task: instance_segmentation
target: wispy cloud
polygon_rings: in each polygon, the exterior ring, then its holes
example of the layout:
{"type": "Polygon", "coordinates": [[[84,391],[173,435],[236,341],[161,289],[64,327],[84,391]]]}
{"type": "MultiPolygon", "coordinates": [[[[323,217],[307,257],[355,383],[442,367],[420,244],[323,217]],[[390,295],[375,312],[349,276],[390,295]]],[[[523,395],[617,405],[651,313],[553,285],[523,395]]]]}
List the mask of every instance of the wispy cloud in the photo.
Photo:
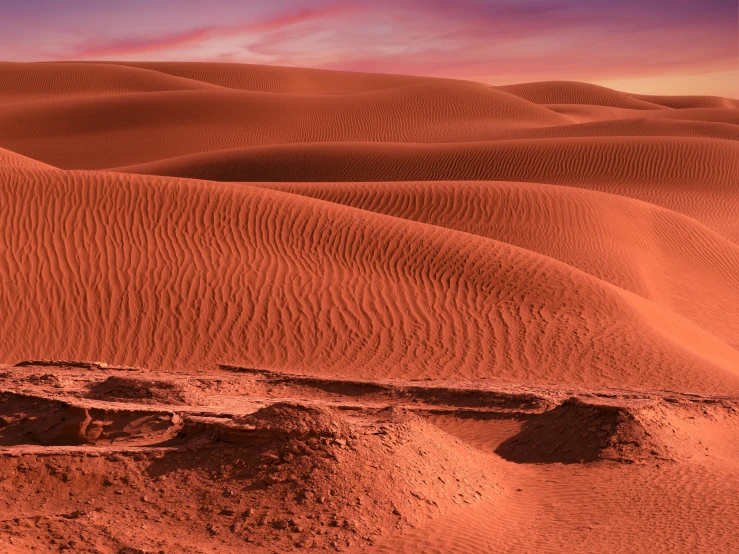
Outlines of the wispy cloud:
{"type": "Polygon", "coordinates": [[[739,7],[735,0],[503,0],[375,0],[366,3],[355,0],[256,0],[249,2],[210,0],[207,5],[199,0],[132,0],[124,5],[103,0],[68,0],[62,13],[51,0],[24,0],[4,9],[0,30],[6,40],[0,46],[0,59],[155,60],[222,60],[382,72],[417,74],[479,80],[499,84],[517,81],[564,79],[593,81],[635,79],[729,71],[737,68],[739,44],[739,7]],[[33,5],[44,4],[49,10],[32,10],[33,5]],[[46,22],[44,13],[56,14],[46,22]]]}
{"type": "Polygon", "coordinates": [[[70,53],[70,58],[83,59],[133,56],[139,54],[167,51],[199,44],[210,39],[252,34],[257,35],[273,32],[311,22],[322,22],[353,10],[350,6],[331,5],[320,8],[306,9],[256,20],[233,24],[203,26],[162,36],[98,37],[86,40],[74,46],[70,53]]]}

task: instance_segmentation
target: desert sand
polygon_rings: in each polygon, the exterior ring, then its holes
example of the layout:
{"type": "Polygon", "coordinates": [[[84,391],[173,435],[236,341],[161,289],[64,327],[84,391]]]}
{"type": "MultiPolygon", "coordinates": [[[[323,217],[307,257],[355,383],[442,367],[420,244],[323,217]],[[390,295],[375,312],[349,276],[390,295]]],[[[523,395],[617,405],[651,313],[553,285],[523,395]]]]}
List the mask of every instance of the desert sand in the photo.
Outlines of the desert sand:
{"type": "Polygon", "coordinates": [[[642,552],[739,552],[739,186],[739,100],[725,98],[632,95],[585,83],[546,82],[497,87],[468,81],[247,65],[207,63],[0,63],[0,552],[170,553],[323,551],[395,553],[642,552]]]}

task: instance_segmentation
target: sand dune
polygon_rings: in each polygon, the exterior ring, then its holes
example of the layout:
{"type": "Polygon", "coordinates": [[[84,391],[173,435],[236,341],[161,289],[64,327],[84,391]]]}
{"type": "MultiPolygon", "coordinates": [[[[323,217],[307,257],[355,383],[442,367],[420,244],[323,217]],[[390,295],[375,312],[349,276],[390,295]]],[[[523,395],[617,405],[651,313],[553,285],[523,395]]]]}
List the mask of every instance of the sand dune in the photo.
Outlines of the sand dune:
{"type": "Polygon", "coordinates": [[[11,151],[0,148],[0,166],[5,167],[41,168],[42,169],[57,169],[53,167],[33,159],[21,155],[11,151]]]}
{"type": "Polygon", "coordinates": [[[162,63],[152,62],[138,63],[121,62],[120,65],[152,70],[157,72],[211,84],[231,89],[296,94],[347,94],[395,88],[409,85],[450,81],[445,79],[396,75],[361,73],[244,64],[226,63],[162,63]]]}
{"type": "Polygon", "coordinates": [[[537,139],[453,144],[425,144],[323,143],[256,147],[204,153],[117,169],[129,173],[167,175],[224,181],[297,182],[468,180],[499,180],[546,183],[592,189],[646,201],[692,217],[735,243],[739,241],[739,230],[735,208],[739,187],[739,145],[734,141],[665,137],[610,137],[548,140],[537,139]]]}
{"type": "Polygon", "coordinates": [[[615,123],[622,121],[638,120],[644,123],[652,120],[671,121],[686,121],[731,124],[736,125],[739,121],[739,110],[731,108],[721,107],[690,108],[669,110],[641,110],[584,104],[541,104],[546,108],[566,116],[575,123],[585,123],[603,121],[609,121],[615,123]]]}
{"type": "MultiPolygon", "coordinates": [[[[736,140],[739,111],[726,108],[656,109],[631,109],[575,105],[539,105],[509,93],[474,83],[435,81],[346,94],[312,95],[226,89],[205,83],[206,90],[195,90],[188,80],[177,90],[163,90],[160,80],[144,80],[150,70],[133,70],[139,91],[105,93],[91,81],[87,94],[78,93],[66,98],[48,90],[49,99],[0,105],[0,146],[64,169],[99,169],[135,165],[184,155],[251,146],[325,142],[445,143],[520,139],[625,136],[663,136],[715,138],[736,140]]],[[[172,87],[181,79],[165,75],[172,87]]],[[[96,66],[81,65],[87,76],[96,66]]],[[[132,77],[126,74],[122,86],[127,86],[132,77]]],[[[43,65],[35,70],[42,75],[43,65]]]]}
{"type": "Polygon", "coordinates": [[[393,90],[334,96],[300,96],[270,93],[221,90],[152,92],[144,94],[105,95],[13,104],[0,107],[0,146],[64,169],[100,169],[136,165],[186,155],[252,146],[334,142],[409,143],[467,143],[477,141],[621,136],[625,137],[666,136],[739,140],[739,132],[739,110],[731,113],[735,119],[715,110],[698,110],[682,119],[662,119],[663,112],[648,112],[649,118],[633,115],[634,111],[616,120],[599,121],[599,117],[573,117],[571,110],[561,114],[510,95],[477,85],[456,86],[444,83],[407,86],[393,90]]]}
{"type": "Polygon", "coordinates": [[[255,145],[347,141],[394,142],[450,142],[484,140],[505,130],[568,124],[569,120],[544,108],[482,85],[434,83],[347,95],[315,96],[223,90],[215,91],[183,91],[105,96],[17,104],[0,108],[0,145],[64,169],[103,169],[205,151],[255,145]]]}
{"type": "Polygon", "coordinates": [[[44,100],[146,92],[184,90],[203,90],[215,88],[207,83],[175,77],[148,70],[103,64],[68,63],[64,64],[50,63],[27,64],[1,62],[0,73],[3,78],[3,86],[0,90],[0,105],[5,104],[35,102],[44,100]]]}
{"type": "Polygon", "coordinates": [[[4,304],[7,312],[24,316],[6,320],[3,349],[10,361],[44,358],[109,360],[119,365],[192,369],[225,360],[241,365],[368,377],[465,378],[481,376],[537,382],[598,383],[694,390],[732,390],[739,382],[738,353],[682,318],[669,315],[654,329],[648,312],[662,313],[658,307],[534,252],[472,235],[261,188],[88,173],[17,172],[4,178],[2,226],[22,232],[16,237],[33,255],[26,261],[7,244],[4,304]],[[683,348],[672,332],[695,334],[690,349],[683,348]],[[45,239],[38,223],[55,230],[54,239],[45,239]],[[179,270],[162,278],[175,259],[179,270]],[[44,342],[28,333],[43,329],[44,342]],[[610,359],[599,359],[602,351],[610,352],[610,359]],[[269,336],[269,348],[258,347],[269,336]],[[208,342],[195,339],[207,334],[208,342]]]}
{"type": "Polygon", "coordinates": [[[0,551],[73,550],[83,543],[104,552],[267,552],[317,548],[381,552],[730,552],[738,549],[734,500],[739,484],[739,171],[739,101],[723,98],[634,95],[584,83],[548,82],[497,87],[465,81],[231,64],[123,63],[0,64],[0,373],[0,520],[0,551]]]}
{"type": "Polygon", "coordinates": [[[630,95],[634,98],[648,102],[680,110],[688,108],[718,108],[739,109],[739,101],[727,98],[714,96],[665,96],[643,95],[630,95]]]}
{"type": "Polygon", "coordinates": [[[656,103],[634,97],[614,90],[599,86],[585,83],[552,81],[511,85],[496,87],[500,90],[510,93],[537,104],[582,104],[641,110],[665,109],[667,107],[656,103]]]}
{"type": "Polygon", "coordinates": [[[259,185],[366,210],[474,234],[517,246],[551,257],[654,302],[691,320],[734,346],[739,333],[739,274],[735,271],[739,261],[739,247],[701,225],[695,220],[650,204],[615,195],[558,186],[521,183],[480,182],[419,182],[413,183],[304,183],[259,185]]]}

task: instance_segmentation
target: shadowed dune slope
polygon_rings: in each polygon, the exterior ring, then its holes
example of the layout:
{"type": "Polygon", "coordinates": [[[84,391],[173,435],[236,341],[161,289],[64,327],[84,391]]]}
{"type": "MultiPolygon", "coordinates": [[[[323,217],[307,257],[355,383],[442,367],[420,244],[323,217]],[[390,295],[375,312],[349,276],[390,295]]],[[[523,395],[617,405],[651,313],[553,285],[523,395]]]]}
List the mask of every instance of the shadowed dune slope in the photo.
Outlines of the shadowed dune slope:
{"type": "Polygon", "coordinates": [[[252,64],[180,62],[176,63],[160,62],[119,62],[120,65],[152,70],[161,73],[198,81],[232,89],[295,94],[343,94],[373,91],[418,84],[446,82],[461,82],[437,78],[397,75],[364,73],[302,68],[269,66],[252,64]]]}
{"type": "Polygon", "coordinates": [[[543,104],[547,109],[563,115],[576,123],[587,123],[603,121],[607,121],[616,123],[620,120],[628,121],[635,120],[646,122],[651,120],[672,121],[685,121],[730,124],[734,127],[739,124],[739,110],[725,107],[707,107],[666,110],[640,110],[593,105],[583,104],[543,104]]]}
{"type": "Polygon", "coordinates": [[[664,119],[690,121],[721,122],[735,125],[739,125],[739,110],[730,108],[685,108],[685,109],[657,112],[652,116],[656,119],[664,119]]]}
{"type": "Polygon", "coordinates": [[[625,137],[667,136],[739,140],[739,127],[713,110],[628,111],[625,118],[600,120],[596,114],[590,118],[567,111],[563,115],[503,92],[473,84],[419,84],[391,90],[335,96],[313,96],[225,90],[174,91],[94,96],[23,103],[0,106],[0,146],[64,169],[99,169],[136,165],[181,156],[251,146],[333,142],[457,143],[478,141],[620,136],[625,137]],[[686,115],[684,120],[661,119],[662,113],[701,112],[686,115]],[[650,114],[648,118],[634,116],[639,113],[650,114]]]}
{"type": "Polygon", "coordinates": [[[631,94],[633,98],[675,109],[698,108],[718,108],[739,109],[739,101],[727,98],[714,96],[669,96],[639,95],[631,94]]]}
{"type": "Polygon", "coordinates": [[[538,104],[583,104],[643,110],[666,109],[666,106],[633,97],[627,94],[600,86],[586,83],[561,81],[550,81],[500,86],[496,88],[538,104]]]}
{"type": "Polygon", "coordinates": [[[456,144],[391,144],[349,143],[290,145],[211,152],[120,169],[127,172],[178,176],[225,181],[299,182],[463,180],[500,180],[549,183],[597,190],[646,201],[692,217],[731,241],[739,243],[739,224],[735,208],[739,199],[739,145],[733,141],[666,137],[605,138],[503,141],[456,144]]]}
{"type": "Polygon", "coordinates": [[[33,102],[42,100],[133,93],[140,93],[173,90],[201,90],[218,88],[207,83],[172,76],[149,70],[106,64],[82,63],[14,63],[0,62],[0,74],[3,84],[0,88],[0,104],[33,102]]]}
{"type": "Polygon", "coordinates": [[[102,360],[119,364],[194,370],[219,362],[311,373],[369,377],[442,378],[491,377],[508,381],[642,387],[697,391],[736,391],[739,384],[739,353],[695,324],[647,300],[541,254],[476,235],[281,192],[240,185],[88,172],[67,172],[15,167],[2,169],[0,197],[2,308],[6,316],[0,324],[4,362],[41,358],[102,360]]]}
{"type": "Polygon", "coordinates": [[[205,151],[256,145],[313,142],[353,141],[370,142],[450,142],[482,140],[527,128],[541,128],[572,123],[566,117],[512,95],[473,83],[434,83],[408,86],[396,89],[336,96],[296,95],[228,90],[184,91],[90,97],[0,106],[0,145],[64,169],[99,169],[151,161],[205,151]]]}

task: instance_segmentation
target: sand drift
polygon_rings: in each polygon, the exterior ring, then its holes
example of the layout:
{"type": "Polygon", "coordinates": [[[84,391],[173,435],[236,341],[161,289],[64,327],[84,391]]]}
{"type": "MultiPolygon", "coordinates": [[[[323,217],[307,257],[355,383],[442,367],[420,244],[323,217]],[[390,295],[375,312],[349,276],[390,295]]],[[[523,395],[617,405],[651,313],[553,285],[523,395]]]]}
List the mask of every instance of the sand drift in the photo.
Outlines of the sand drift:
{"type": "Polygon", "coordinates": [[[739,550],[734,502],[739,486],[739,101],[725,98],[632,95],[582,83],[556,82],[494,87],[465,81],[229,64],[149,63],[2,63],[0,72],[0,551],[154,553],[334,551],[391,552],[729,552],[739,550]]]}

